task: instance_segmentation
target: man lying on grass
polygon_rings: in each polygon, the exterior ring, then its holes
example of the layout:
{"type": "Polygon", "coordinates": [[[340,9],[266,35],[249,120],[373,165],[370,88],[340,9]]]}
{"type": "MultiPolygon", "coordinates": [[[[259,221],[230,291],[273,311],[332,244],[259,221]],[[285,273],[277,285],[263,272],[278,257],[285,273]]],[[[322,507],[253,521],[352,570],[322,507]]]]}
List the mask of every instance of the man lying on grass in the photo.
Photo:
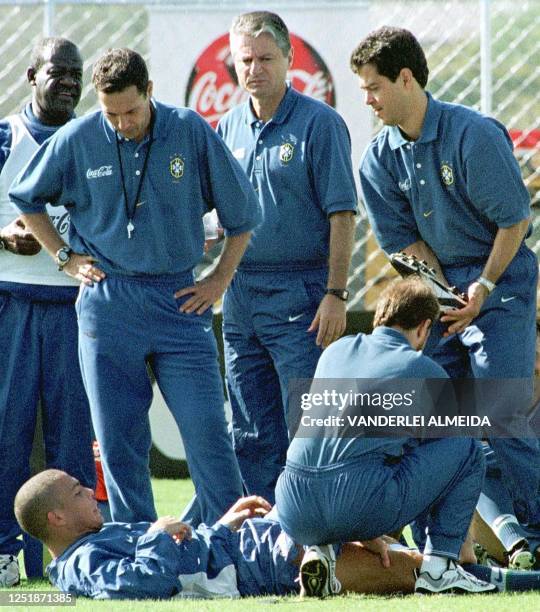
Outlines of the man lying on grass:
{"type": "MultiPolygon", "coordinates": [[[[298,575],[305,550],[288,538],[276,521],[262,518],[271,508],[265,500],[256,496],[240,499],[212,528],[202,525],[194,530],[174,517],[163,517],[152,523],[109,523],[105,525],[91,489],[85,488],[74,478],[59,470],[46,470],[33,477],[22,486],[15,499],[15,514],[22,528],[45,543],[54,557],[47,570],[52,583],[63,591],[92,598],[109,599],[166,598],[175,596],[194,597],[229,597],[267,595],[282,595],[299,592],[298,575]]],[[[415,584],[414,571],[421,566],[422,556],[382,537],[370,542],[345,544],[341,547],[335,570],[330,558],[324,580],[341,582],[343,591],[366,593],[412,592],[415,584]]],[[[485,579],[492,570],[473,565],[485,579]]],[[[522,572],[532,578],[536,575],[536,589],[539,584],[540,572],[522,572]]],[[[501,590],[509,577],[497,574],[501,590]]],[[[328,585],[326,592],[339,590],[328,585]]]]}

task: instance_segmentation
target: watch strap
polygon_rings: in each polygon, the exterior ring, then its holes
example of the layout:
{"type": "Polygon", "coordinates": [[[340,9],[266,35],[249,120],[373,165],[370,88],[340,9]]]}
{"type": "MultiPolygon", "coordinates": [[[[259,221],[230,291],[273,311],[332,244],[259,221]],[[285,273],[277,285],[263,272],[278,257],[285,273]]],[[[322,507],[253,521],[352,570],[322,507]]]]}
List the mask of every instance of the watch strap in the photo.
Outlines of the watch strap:
{"type": "Polygon", "coordinates": [[[346,289],[333,288],[329,288],[324,292],[327,294],[333,295],[343,301],[347,301],[347,300],[349,296],[349,291],[346,289]]]}
{"type": "Polygon", "coordinates": [[[497,285],[488,279],[482,276],[480,276],[477,280],[477,282],[483,286],[488,290],[488,294],[490,294],[495,288],[496,286],[497,285]]]}

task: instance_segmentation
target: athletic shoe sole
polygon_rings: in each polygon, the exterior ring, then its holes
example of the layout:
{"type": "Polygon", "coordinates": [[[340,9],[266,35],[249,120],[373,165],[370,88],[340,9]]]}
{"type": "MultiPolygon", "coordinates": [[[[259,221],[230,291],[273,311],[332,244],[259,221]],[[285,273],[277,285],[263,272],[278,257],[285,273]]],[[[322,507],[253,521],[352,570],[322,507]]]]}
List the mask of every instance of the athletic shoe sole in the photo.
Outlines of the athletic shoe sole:
{"type": "Polygon", "coordinates": [[[325,563],[320,559],[314,559],[306,561],[302,564],[300,573],[301,591],[301,595],[307,597],[317,597],[322,598],[330,594],[328,587],[329,577],[328,569],[325,563]]]}
{"type": "Polygon", "coordinates": [[[535,564],[535,556],[528,550],[521,550],[517,551],[511,556],[508,564],[509,568],[516,570],[529,570],[533,568],[535,564]]]}

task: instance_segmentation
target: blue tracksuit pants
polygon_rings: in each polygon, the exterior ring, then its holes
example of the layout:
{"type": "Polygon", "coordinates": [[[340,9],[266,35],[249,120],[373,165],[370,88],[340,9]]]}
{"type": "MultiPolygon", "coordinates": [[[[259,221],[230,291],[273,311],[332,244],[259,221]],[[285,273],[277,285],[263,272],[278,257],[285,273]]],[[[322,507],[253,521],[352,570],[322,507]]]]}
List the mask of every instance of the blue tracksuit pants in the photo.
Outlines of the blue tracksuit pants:
{"type": "MultiPolygon", "coordinates": [[[[479,316],[460,334],[445,338],[441,335],[447,326],[439,323],[434,326],[424,352],[442,366],[452,378],[479,378],[508,379],[533,378],[536,341],[536,290],[538,278],[538,265],[535,255],[527,248],[522,246],[486,301],[479,316]]],[[[540,452],[538,444],[531,431],[530,436],[519,438],[498,437],[490,440],[491,445],[495,451],[497,460],[517,508],[522,510],[521,518],[534,523],[540,523],[540,501],[538,494],[540,483],[540,452]]],[[[463,292],[481,274],[482,264],[467,266],[447,266],[444,270],[447,280],[463,292]]],[[[493,412],[500,415],[504,413],[515,415],[517,410],[526,415],[532,399],[525,384],[522,398],[513,397],[511,404],[501,393],[501,398],[509,405],[494,408],[493,412]]]]}
{"type": "Polygon", "coordinates": [[[426,527],[427,539],[424,552],[458,559],[481,489],[484,471],[483,454],[475,441],[467,438],[430,439],[413,448],[404,447],[404,455],[398,463],[387,462],[383,453],[369,453],[349,462],[322,467],[310,467],[287,464],[278,481],[276,489],[276,502],[279,519],[284,530],[294,541],[308,545],[363,540],[368,540],[399,529],[421,516],[426,527]]]}
{"type": "Polygon", "coordinates": [[[39,402],[41,406],[46,467],[64,470],[75,477],[86,486],[93,488],[95,483],[95,469],[92,451],[92,433],[88,403],[82,382],[77,355],[77,324],[74,306],[70,303],[37,302],[0,292],[0,554],[17,554],[22,546],[22,540],[16,539],[21,533],[13,512],[13,502],[18,489],[30,476],[30,460],[39,402]]]}
{"type": "Polygon", "coordinates": [[[233,415],[234,445],[246,490],[251,494],[261,495],[273,504],[275,483],[285,461],[289,440],[287,423],[294,422],[295,416],[288,412],[288,382],[296,378],[309,378],[313,376],[322,349],[315,344],[316,333],[306,333],[325,293],[327,269],[291,272],[252,272],[238,271],[224,297],[223,310],[223,329],[227,387],[233,415]]]}
{"type": "Polygon", "coordinates": [[[133,277],[109,275],[104,281],[82,289],[77,305],[79,320],[79,348],[82,373],[90,402],[94,426],[99,443],[113,521],[129,522],[156,519],[149,473],[149,451],[152,443],[148,415],[152,397],[152,387],[147,371],[147,362],[151,367],[158,385],[182,435],[191,476],[198,496],[203,521],[210,525],[216,521],[242,493],[242,485],[224,414],[224,399],[215,338],[213,334],[211,310],[202,315],[181,313],[178,309],[183,300],[174,299],[174,291],[193,283],[192,273],[159,277],[133,277]]]}

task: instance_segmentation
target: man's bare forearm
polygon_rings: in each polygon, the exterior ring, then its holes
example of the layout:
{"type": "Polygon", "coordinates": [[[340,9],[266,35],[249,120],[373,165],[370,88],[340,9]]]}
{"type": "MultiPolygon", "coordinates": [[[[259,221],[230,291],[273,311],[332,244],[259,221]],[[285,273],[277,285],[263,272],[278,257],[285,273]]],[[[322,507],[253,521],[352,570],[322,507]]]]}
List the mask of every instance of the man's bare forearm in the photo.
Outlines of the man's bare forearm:
{"type": "Polygon", "coordinates": [[[410,256],[414,256],[421,261],[426,261],[427,265],[435,270],[436,274],[442,282],[448,284],[436,255],[428,245],[424,241],[420,240],[410,245],[403,249],[403,252],[410,256]]]}
{"type": "Polygon", "coordinates": [[[222,252],[219,261],[212,274],[215,277],[223,279],[228,286],[237,268],[248,245],[251,234],[251,230],[238,235],[225,237],[222,252]]]}
{"type": "Polygon", "coordinates": [[[26,227],[53,258],[58,250],[66,245],[58,233],[47,213],[32,213],[30,214],[22,214],[21,217],[26,227]]]}
{"type": "Polygon", "coordinates": [[[354,242],[355,226],[355,215],[350,211],[336,212],[330,216],[330,232],[329,249],[328,272],[328,280],[327,284],[328,288],[346,288],[348,277],[350,264],[354,242]]]}
{"type": "Polygon", "coordinates": [[[529,218],[522,221],[507,228],[499,228],[494,241],[493,246],[483,271],[482,276],[495,283],[497,282],[513,259],[523,241],[529,226],[529,218]]]}

